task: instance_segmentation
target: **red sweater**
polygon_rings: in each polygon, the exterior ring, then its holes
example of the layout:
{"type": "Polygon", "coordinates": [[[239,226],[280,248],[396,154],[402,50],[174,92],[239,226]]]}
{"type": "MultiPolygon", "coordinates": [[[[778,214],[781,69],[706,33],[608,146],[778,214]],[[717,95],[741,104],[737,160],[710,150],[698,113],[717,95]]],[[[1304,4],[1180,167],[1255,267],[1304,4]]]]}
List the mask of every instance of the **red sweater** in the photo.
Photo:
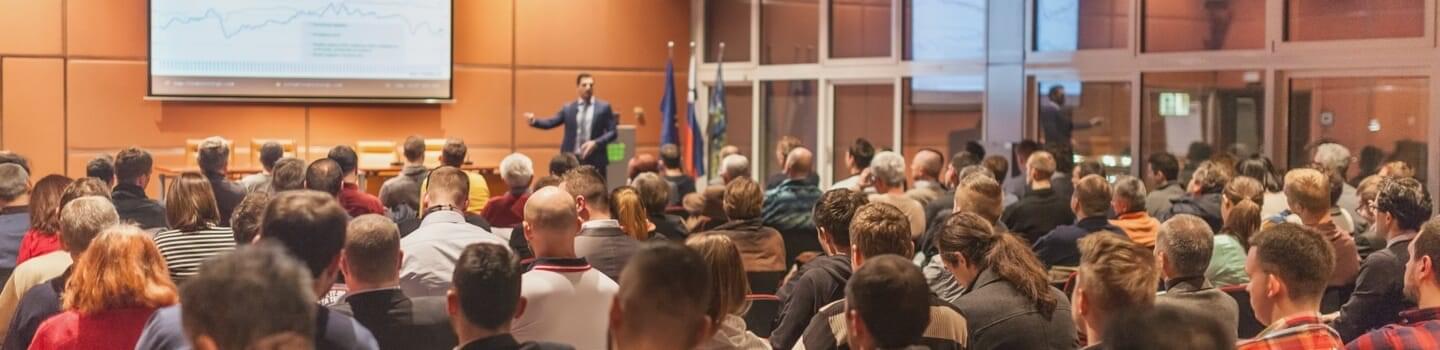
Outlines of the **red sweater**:
{"type": "Polygon", "coordinates": [[[487,202],[481,216],[494,227],[514,227],[523,222],[524,212],[524,208],[530,194],[526,193],[517,196],[512,192],[501,196],[493,197],[487,202]]]}
{"type": "Polygon", "coordinates": [[[66,311],[44,321],[37,330],[29,349],[71,349],[104,350],[108,349],[129,350],[134,348],[143,330],[145,324],[155,309],[147,308],[130,308],[104,311],[91,314],[81,314],[75,311],[66,311]]]}
{"type": "Polygon", "coordinates": [[[61,250],[61,245],[57,233],[44,233],[31,229],[23,236],[17,259],[16,266],[32,258],[56,251],[61,250]]]}

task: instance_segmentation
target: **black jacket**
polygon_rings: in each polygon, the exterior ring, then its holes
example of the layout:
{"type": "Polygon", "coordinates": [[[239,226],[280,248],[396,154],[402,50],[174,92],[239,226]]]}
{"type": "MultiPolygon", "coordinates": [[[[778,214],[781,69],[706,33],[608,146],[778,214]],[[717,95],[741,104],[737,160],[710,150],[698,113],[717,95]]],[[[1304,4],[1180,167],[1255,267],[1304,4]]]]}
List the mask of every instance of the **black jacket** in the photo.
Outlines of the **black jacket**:
{"type": "Polygon", "coordinates": [[[147,197],[144,189],[134,185],[126,184],[118,184],[113,190],[111,197],[118,215],[121,221],[132,222],[144,229],[166,228],[168,226],[164,207],[158,202],[147,197]]]}
{"type": "Polygon", "coordinates": [[[1033,301],[1023,296],[1013,284],[1001,278],[991,269],[982,270],[970,287],[954,303],[966,317],[969,330],[969,350],[1038,349],[1074,349],[1077,333],[1071,316],[1068,298],[1059,290],[1051,287],[1046,290],[1058,303],[1049,315],[1042,314],[1033,301]]]}
{"type": "Polygon", "coordinates": [[[1061,197],[1053,188],[1028,191],[1019,201],[1004,210],[1001,221],[1015,233],[1019,234],[1029,242],[1036,242],[1039,238],[1058,226],[1071,224],[1075,222],[1075,217],[1070,208],[1070,197],[1061,197]]]}
{"type": "Polygon", "coordinates": [[[681,218],[677,216],[660,213],[650,213],[649,219],[656,226],[652,233],[664,236],[666,239],[679,242],[683,242],[689,234],[684,225],[681,218]]]}
{"type": "Polygon", "coordinates": [[[221,175],[208,174],[205,176],[209,179],[212,189],[221,218],[220,222],[228,224],[231,216],[236,206],[245,198],[246,194],[245,189],[241,186],[233,182],[227,180],[221,175]]]}
{"type": "Polygon", "coordinates": [[[574,348],[568,345],[554,343],[529,341],[525,342],[518,342],[511,334],[502,334],[486,338],[475,340],[457,349],[462,350],[573,350],[574,348]]]}
{"type": "Polygon", "coordinates": [[[1338,318],[1331,324],[1345,341],[1351,341],[1371,330],[1400,321],[1399,312],[1416,307],[1415,303],[1407,300],[1403,291],[1404,285],[1405,266],[1410,256],[1408,246],[1414,236],[1390,242],[1386,247],[1371,254],[1361,263],[1354,291],[1348,301],[1341,307],[1338,318]]]}
{"type": "Polygon", "coordinates": [[[780,288],[777,294],[781,301],[781,309],[774,322],[775,326],[769,338],[772,347],[776,349],[790,349],[798,341],[814,315],[824,306],[844,298],[845,286],[852,273],[850,257],[845,255],[819,257],[801,267],[801,271],[797,271],[796,278],[780,288]]]}
{"type": "Polygon", "coordinates": [[[1177,215],[1184,214],[1194,215],[1204,220],[1209,225],[1213,232],[1219,232],[1223,225],[1223,221],[1221,211],[1221,202],[1222,198],[1220,193],[1211,193],[1209,194],[1203,194],[1199,197],[1191,196],[1184,196],[1171,200],[1172,206],[1166,210],[1160,212],[1156,217],[1157,220],[1164,222],[1177,215]]]}
{"type": "Polygon", "coordinates": [[[1130,240],[1123,230],[1110,224],[1106,216],[1092,216],[1080,220],[1073,225],[1059,226],[1035,242],[1033,248],[1038,258],[1047,268],[1055,266],[1078,266],[1080,261],[1080,253],[1078,247],[1078,240],[1098,231],[1108,231],[1126,240],[1130,240]]]}
{"type": "Polygon", "coordinates": [[[399,288],[363,292],[346,296],[342,302],[330,307],[338,312],[351,316],[372,332],[382,349],[453,349],[457,344],[457,339],[451,328],[446,310],[446,300],[442,297],[430,297],[408,298],[399,288]]]}

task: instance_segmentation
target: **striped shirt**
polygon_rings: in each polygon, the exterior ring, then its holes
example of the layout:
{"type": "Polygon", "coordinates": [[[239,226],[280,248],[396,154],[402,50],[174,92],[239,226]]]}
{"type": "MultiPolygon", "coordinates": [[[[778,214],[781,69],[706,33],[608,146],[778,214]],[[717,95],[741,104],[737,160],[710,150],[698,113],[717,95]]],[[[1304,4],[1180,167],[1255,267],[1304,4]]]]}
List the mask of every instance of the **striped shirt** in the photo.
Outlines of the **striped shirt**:
{"type": "Polygon", "coordinates": [[[196,275],[202,262],[214,256],[234,250],[236,246],[233,231],[228,227],[211,227],[203,230],[184,232],[177,230],[168,230],[158,233],[155,237],[155,243],[166,263],[172,280],[178,285],[189,277],[196,275]]]}

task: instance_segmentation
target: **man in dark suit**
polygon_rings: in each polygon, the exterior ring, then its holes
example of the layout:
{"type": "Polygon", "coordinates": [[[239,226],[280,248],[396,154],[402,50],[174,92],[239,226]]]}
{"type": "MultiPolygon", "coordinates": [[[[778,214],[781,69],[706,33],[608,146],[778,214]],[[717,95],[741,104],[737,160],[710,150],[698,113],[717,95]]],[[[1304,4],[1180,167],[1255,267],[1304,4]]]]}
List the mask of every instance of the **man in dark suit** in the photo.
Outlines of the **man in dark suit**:
{"type": "Polygon", "coordinates": [[[220,223],[229,223],[231,215],[234,209],[245,196],[246,192],[242,186],[228,180],[228,165],[231,150],[229,141],[219,137],[211,137],[202,141],[198,148],[196,157],[198,166],[211,185],[220,215],[220,223]]]}
{"type": "Polygon", "coordinates": [[[1330,323],[1344,341],[1352,341],[1367,332],[1390,324],[1401,323],[1400,312],[1417,307],[1415,303],[1405,295],[1405,269],[1410,257],[1409,245],[1430,215],[1433,206],[1427,195],[1422,183],[1412,178],[1386,178],[1381,181],[1372,209],[1374,213],[1376,230],[1386,236],[1385,248],[1368,255],[1361,264],[1354,291],[1349,299],[1337,313],[1329,316],[1335,318],[1330,323]]]}
{"type": "Polygon", "coordinates": [[[349,292],[342,301],[330,308],[354,318],[372,332],[383,349],[415,348],[420,349],[450,349],[457,345],[457,338],[451,331],[444,297],[426,297],[408,298],[398,287],[401,254],[398,229],[389,219],[380,215],[370,214],[356,218],[349,223],[340,266],[349,292]]]}
{"type": "Polygon", "coordinates": [[[582,164],[594,166],[599,170],[603,178],[609,163],[606,154],[606,146],[617,138],[618,117],[609,103],[593,96],[594,78],[588,73],[581,73],[576,80],[579,97],[577,101],[566,104],[552,117],[537,119],[533,113],[524,113],[529,125],[536,128],[548,130],[564,124],[564,135],[560,152],[570,152],[576,154],[582,164]]]}

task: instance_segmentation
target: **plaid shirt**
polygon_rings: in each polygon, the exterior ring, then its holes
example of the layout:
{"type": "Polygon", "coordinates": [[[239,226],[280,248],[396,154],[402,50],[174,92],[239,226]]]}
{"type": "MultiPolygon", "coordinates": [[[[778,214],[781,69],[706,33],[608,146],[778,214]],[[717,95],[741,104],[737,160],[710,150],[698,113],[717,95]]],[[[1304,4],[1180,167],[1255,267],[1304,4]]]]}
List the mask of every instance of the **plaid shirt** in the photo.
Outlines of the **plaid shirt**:
{"type": "Polygon", "coordinates": [[[1401,320],[1400,324],[1390,325],[1361,336],[1347,345],[1347,349],[1354,350],[1393,349],[1440,349],[1440,308],[1406,310],[1400,314],[1401,320]]]}
{"type": "Polygon", "coordinates": [[[813,210],[822,193],[818,187],[806,180],[787,179],[778,186],[766,192],[763,200],[762,217],[764,225],[774,228],[787,234],[799,230],[808,230],[814,236],[813,210]]]}
{"type": "Polygon", "coordinates": [[[1343,348],[1343,343],[1336,331],[1323,323],[1317,314],[1307,314],[1284,318],[1272,324],[1254,338],[1239,343],[1237,350],[1305,350],[1338,349],[1343,348]]]}

